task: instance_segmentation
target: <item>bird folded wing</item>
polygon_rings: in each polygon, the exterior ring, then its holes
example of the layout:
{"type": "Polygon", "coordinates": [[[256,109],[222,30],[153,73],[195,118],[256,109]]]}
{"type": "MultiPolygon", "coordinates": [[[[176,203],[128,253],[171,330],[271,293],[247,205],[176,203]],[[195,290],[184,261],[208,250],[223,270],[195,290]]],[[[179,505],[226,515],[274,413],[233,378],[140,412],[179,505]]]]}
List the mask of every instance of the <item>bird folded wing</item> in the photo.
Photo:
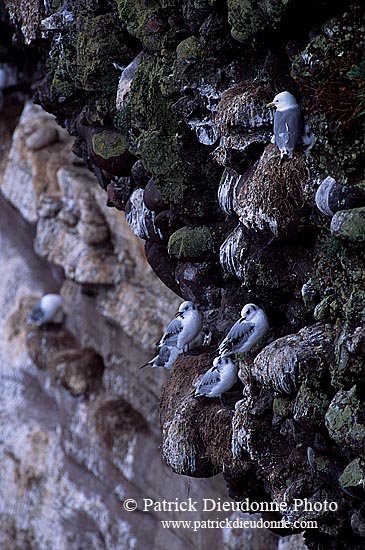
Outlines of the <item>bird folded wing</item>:
{"type": "Polygon", "coordinates": [[[283,140],[283,142],[285,145],[289,143],[290,137],[290,131],[289,127],[287,123],[285,123],[285,131],[279,133],[279,137],[283,140]]]}
{"type": "Polygon", "coordinates": [[[221,379],[221,375],[219,371],[215,368],[211,368],[206,372],[201,380],[197,389],[197,393],[201,393],[202,390],[204,394],[209,392],[215,385],[219,383],[221,379]]]}
{"type": "Polygon", "coordinates": [[[253,332],[255,325],[252,323],[239,321],[235,323],[219,346],[219,350],[220,354],[225,352],[230,351],[236,346],[240,343],[240,346],[245,344],[253,332]]]}
{"type": "Polygon", "coordinates": [[[177,318],[172,320],[166,329],[165,333],[157,344],[159,346],[166,344],[176,346],[177,344],[177,340],[178,336],[183,329],[183,326],[180,319],[177,318]]]}

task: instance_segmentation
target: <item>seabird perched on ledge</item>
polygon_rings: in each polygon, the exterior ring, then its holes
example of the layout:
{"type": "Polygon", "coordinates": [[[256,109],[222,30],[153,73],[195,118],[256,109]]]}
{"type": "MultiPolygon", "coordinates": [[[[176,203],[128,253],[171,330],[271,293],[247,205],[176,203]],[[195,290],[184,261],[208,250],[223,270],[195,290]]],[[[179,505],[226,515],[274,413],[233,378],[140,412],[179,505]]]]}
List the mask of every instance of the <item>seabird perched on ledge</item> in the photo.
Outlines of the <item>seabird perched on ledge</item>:
{"type": "Polygon", "coordinates": [[[276,106],[276,111],[274,115],[274,130],[273,143],[275,143],[279,149],[281,154],[281,159],[286,154],[290,159],[297,144],[302,141],[303,125],[301,110],[294,96],[287,91],[283,91],[275,96],[272,102],[268,103],[266,107],[276,106]]]}
{"type": "Polygon", "coordinates": [[[241,311],[241,316],[237,322],[232,327],[224,339],[219,346],[219,354],[221,357],[230,356],[237,353],[246,353],[262,338],[267,331],[269,327],[267,316],[263,310],[255,304],[249,303],[244,306],[241,311]]]}
{"type": "Polygon", "coordinates": [[[62,300],[60,295],[51,293],[49,294],[45,294],[37,303],[34,307],[28,318],[28,322],[32,322],[39,326],[49,323],[62,323],[64,316],[62,308],[62,300]]]}
{"type": "Polygon", "coordinates": [[[238,365],[229,357],[216,357],[213,361],[213,365],[203,376],[196,388],[195,397],[203,396],[208,397],[217,397],[232,388],[238,380],[238,365]]]}
{"type": "Polygon", "coordinates": [[[192,301],[184,301],[180,306],[175,318],[168,325],[161,339],[157,344],[158,347],[162,347],[163,345],[174,346],[183,351],[187,350],[189,345],[198,335],[202,328],[203,320],[202,315],[192,301]]]}

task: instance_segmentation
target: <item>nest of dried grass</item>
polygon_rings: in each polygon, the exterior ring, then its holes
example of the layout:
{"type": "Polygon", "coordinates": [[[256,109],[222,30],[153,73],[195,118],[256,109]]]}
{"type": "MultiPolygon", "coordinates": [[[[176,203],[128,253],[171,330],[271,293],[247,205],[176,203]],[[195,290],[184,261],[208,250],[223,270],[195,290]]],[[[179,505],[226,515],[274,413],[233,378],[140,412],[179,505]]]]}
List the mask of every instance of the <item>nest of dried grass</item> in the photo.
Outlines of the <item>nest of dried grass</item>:
{"type": "Polygon", "coordinates": [[[284,231],[298,218],[304,205],[304,189],[309,175],[303,155],[295,152],[292,159],[281,161],[279,152],[276,146],[268,145],[258,163],[255,171],[242,187],[236,201],[236,211],[242,223],[249,228],[263,230],[269,228],[275,236],[284,231]]]}
{"type": "Polygon", "coordinates": [[[261,83],[256,84],[246,82],[229,89],[223,93],[222,97],[216,112],[214,121],[220,136],[225,136],[238,131],[249,128],[253,129],[266,124],[270,125],[272,121],[272,112],[266,106],[267,102],[271,100],[272,91],[267,84],[261,83]]]}

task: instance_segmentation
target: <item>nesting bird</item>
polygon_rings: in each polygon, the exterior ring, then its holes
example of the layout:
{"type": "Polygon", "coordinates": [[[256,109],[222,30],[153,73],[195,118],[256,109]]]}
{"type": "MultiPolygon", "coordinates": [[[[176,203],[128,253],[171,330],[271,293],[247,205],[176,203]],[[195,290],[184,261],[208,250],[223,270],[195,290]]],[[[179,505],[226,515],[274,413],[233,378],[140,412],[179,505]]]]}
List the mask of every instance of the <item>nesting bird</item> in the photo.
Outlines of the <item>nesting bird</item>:
{"type": "Polygon", "coordinates": [[[185,301],[180,306],[175,318],[169,324],[160,340],[156,345],[160,348],[158,354],[152,359],[140,368],[151,366],[152,368],[163,367],[170,371],[178,356],[184,352],[210,343],[211,333],[207,334],[201,330],[203,321],[202,315],[196,307],[191,301],[185,301]]]}
{"type": "Polygon", "coordinates": [[[37,303],[34,307],[28,318],[28,322],[32,322],[39,326],[44,325],[48,323],[60,323],[63,321],[64,315],[62,308],[62,303],[61,296],[58,294],[49,293],[51,294],[45,294],[37,303]]]}
{"type": "MultiPolygon", "coordinates": [[[[163,344],[158,353],[155,357],[144,365],[139,368],[143,368],[147,366],[151,366],[152,368],[161,367],[171,370],[172,366],[179,355],[185,351],[174,346],[163,344]]],[[[207,333],[205,331],[201,331],[193,340],[186,345],[186,351],[191,351],[197,348],[204,346],[208,346],[210,343],[212,334],[211,332],[207,333]]]]}
{"type": "Polygon", "coordinates": [[[249,303],[244,306],[241,311],[241,316],[229,331],[227,335],[219,346],[219,355],[222,357],[230,356],[236,353],[247,353],[265,334],[269,327],[267,316],[263,310],[255,304],[249,303]]]}
{"type": "Polygon", "coordinates": [[[149,366],[153,368],[161,367],[170,370],[178,356],[184,351],[174,346],[171,346],[164,344],[160,349],[158,354],[152,359],[148,362],[139,368],[143,368],[149,366]]]}
{"type": "Polygon", "coordinates": [[[281,154],[281,159],[286,154],[290,159],[296,146],[302,139],[302,128],[303,128],[301,111],[294,96],[287,91],[283,91],[275,96],[272,102],[268,103],[266,107],[276,107],[276,111],[274,115],[274,130],[273,143],[275,143],[279,149],[281,154]]]}
{"type": "Polygon", "coordinates": [[[238,380],[238,365],[229,357],[216,357],[213,361],[213,366],[205,373],[197,386],[195,393],[195,396],[217,397],[231,388],[238,380]]]}
{"type": "Polygon", "coordinates": [[[203,330],[198,333],[198,334],[187,346],[187,351],[191,351],[195,349],[203,346],[204,347],[209,346],[211,341],[212,336],[212,332],[208,332],[204,330],[203,330]]]}
{"type": "Polygon", "coordinates": [[[198,335],[202,329],[203,319],[201,314],[192,301],[184,301],[180,306],[175,318],[170,322],[165,331],[157,346],[161,348],[163,345],[174,346],[183,351],[187,351],[189,345],[198,335]]]}

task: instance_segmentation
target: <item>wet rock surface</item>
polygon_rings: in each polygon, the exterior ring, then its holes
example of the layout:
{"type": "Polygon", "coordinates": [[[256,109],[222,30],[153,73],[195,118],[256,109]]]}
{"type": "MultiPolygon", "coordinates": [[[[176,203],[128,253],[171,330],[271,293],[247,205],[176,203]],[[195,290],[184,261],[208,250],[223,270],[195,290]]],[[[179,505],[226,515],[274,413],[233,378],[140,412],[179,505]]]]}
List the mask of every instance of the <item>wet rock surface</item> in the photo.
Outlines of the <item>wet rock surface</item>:
{"type": "MultiPolygon", "coordinates": [[[[208,477],[223,470],[231,497],[287,503],[287,511],[282,514],[294,530],[294,520],[318,520],[318,529],[304,532],[308,548],[363,548],[364,530],[362,485],[364,384],[364,203],[325,213],[316,207],[316,190],[327,176],[349,189],[365,190],[363,153],[364,121],[364,6],[359,0],[314,3],[214,1],[184,2],[100,2],[88,1],[21,4],[5,0],[1,14],[4,24],[1,99],[15,126],[31,83],[34,97],[75,139],[73,147],[79,158],[67,163],[72,145],[67,133],[28,103],[13,138],[3,124],[5,162],[1,158],[3,195],[36,227],[36,253],[63,270],[66,280],[62,287],[69,327],[78,330],[93,301],[95,311],[124,333],[123,346],[135,342],[145,353],[157,339],[179,300],[153,278],[147,260],[162,281],[179,296],[199,303],[213,336],[211,349],[203,355],[179,357],[165,386],[160,404],[164,459],[176,473],[208,477]],[[240,361],[241,385],[228,395],[228,406],[192,396],[194,379],[210,366],[216,347],[247,301],[258,303],[269,315],[271,329],[265,340],[240,361]],[[264,106],[281,90],[293,92],[302,109],[306,132],[292,159],[282,158],[272,138],[272,112],[264,106]],[[296,498],[314,502],[333,501],[339,505],[337,512],[296,510],[293,505],[296,498]],[[154,325],[145,321],[156,316],[154,325]]],[[[61,350],[51,369],[55,377],[77,396],[94,390],[83,377],[74,379],[74,368],[83,361],[79,350],[64,358],[61,350]]],[[[91,319],[89,331],[81,332],[79,349],[92,348],[103,358],[105,390],[113,388],[113,377],[106,365],[122,360],[108,355],[91,319]]],[[[155,404],[163,380],[153,385],[155,398],[142,404],[138,384],[128,380],[115,401],[117,410],[125,410],[119,399],[135,396],[136,412],[146,419],[155,404]]],[[[35,344],[34,361],[46,369],[46,349],[35,344]]],[[[117,424],[111,417],[107,440],[112,440],[117,424]]],[[[76,455],[75,429],[70,429],[70,446],[76,455]]],[[[103,547],[96,535],[90,535],[96,548],[103,547]]],[[[102,374],[95,358],[95,378],[102,374]]]]}

